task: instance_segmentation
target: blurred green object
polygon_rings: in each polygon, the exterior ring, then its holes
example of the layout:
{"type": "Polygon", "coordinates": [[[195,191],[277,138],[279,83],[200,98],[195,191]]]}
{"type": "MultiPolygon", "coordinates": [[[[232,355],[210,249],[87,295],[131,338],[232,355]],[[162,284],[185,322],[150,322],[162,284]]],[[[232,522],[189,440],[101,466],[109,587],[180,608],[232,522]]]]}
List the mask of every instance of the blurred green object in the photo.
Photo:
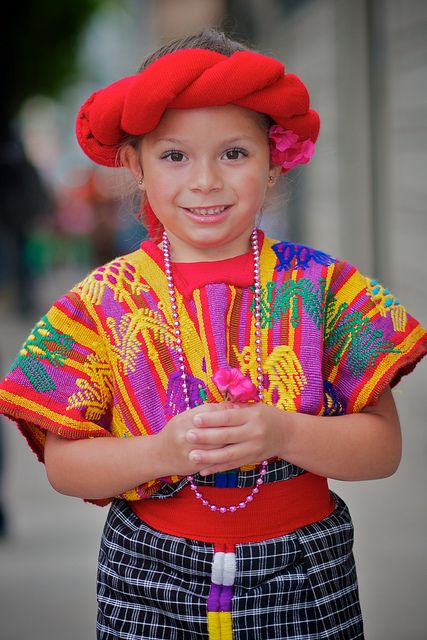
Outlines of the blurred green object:
{"type": "Polygon", "coordinates": [[[58,0],[20,0],[20,2],[6,4],[4,8],[0,58],[2,83],[4,93],[0,108],[2,123],[10,121],[18,112],[23,103],[31,96],[39,94],[55,97],[77,74],[77,55],[80,36],[84,25],[93,14],[106,1],[100,0],[74,0],[70,2],[58,2],[58,0]]]}

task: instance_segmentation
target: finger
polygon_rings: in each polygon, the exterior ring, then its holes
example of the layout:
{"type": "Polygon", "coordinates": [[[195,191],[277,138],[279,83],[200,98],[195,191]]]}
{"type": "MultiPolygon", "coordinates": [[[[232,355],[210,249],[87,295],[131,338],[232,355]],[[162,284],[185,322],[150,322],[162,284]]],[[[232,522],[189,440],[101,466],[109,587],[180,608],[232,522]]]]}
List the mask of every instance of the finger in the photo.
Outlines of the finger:
{"type": "Polygon", "coordinates": [[[185,437],[188,443],[214,447],[222,447],[226,445],[238,443],[247,440],[247,436],[246,431],[243,425],[239,426],[231,427],[225,427],[223,426],[219,428],[213,427],[201,429],[202,428],[193,428],[186,432],[185,437]]]}
{"type": "Polygon", "coordinates": [[[216,402],[210,403],[206,403],[198,405],[192,408],[188,413],[195,415],[195,414],[204,413],[215,412],[223,410],[232,407],[232,403],[227,401],[217,403],[216,402]]]}
{"type": "Polygon", "coordinates": [[[240,408],[233,407],[225,408],[222,406],[219,410],[205,413],[197,413],[193,418],[193,424],[197,427],[213,427],[236,426],[243,424],[245,420],[245,410],[240,408]]]}
{"type": "Polygon", "coordinates": [[[250,456],[246,442],[245,443],[233,444],[220,448],[207,450],[194,449],[189,454],[189,458],[191,462],[199,464],[203,469],[217,465],[221,466],[225,469],[231,469],[236,467],[238,462],[243,459],[248,459],[250,456]]]}

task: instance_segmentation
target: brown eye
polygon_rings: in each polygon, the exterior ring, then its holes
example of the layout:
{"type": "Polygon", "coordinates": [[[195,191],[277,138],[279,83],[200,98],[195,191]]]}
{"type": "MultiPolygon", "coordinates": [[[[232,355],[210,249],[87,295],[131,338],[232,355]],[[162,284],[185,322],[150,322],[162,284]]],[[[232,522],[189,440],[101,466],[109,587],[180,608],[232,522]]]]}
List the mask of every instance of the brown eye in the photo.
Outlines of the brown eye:
{"type": "Polygon", "coordinates": [[[163,154],[161,157],[172,162],[181,162],[183,161],[185,157],[183,153],[177,150],[172,150],[163,154]]]}
{"type": "Polygon", "coordinates": [[[247,157],[247,153],[244,149],[238,148],[233,148],[228,150],[227,150],[224,155],[227,160],[238,160],[242,158],[243,157],[247,157]]]}

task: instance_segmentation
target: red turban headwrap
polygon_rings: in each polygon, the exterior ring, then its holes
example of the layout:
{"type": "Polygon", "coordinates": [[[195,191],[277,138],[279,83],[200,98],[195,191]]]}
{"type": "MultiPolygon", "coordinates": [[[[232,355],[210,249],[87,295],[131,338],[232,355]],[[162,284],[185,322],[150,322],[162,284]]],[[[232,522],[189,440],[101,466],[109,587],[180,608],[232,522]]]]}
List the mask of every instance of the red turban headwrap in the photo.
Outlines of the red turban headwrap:
{"type": "Polygon", "coordinates": [[[305,86],[297,76],[285,72],[284,65],[273,58],[249,51],[238,51],[229,57],[207,49],[182,49],[158,58],[138,74],[124,78],[92,94],[81,107],[78,115],[76,129],[78,141],[84,152],[96,163],[111,167],[119,166],[120,162],[117,156],[119,146],[128,135],[137,136],[150,132],[157,126],[166,108],[186,109],[233,104],[268,115],[280,126],[297,134],[300,139],[309,139],[313,142],[317,140],[320,124],[318,114],[309,108],[309,95],[305,86]]]}

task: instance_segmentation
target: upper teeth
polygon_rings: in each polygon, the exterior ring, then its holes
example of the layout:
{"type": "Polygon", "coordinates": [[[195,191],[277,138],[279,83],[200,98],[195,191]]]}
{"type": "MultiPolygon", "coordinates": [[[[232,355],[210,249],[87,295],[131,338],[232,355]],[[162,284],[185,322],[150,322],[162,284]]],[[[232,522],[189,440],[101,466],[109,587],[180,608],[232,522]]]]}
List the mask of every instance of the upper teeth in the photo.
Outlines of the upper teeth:
{"type": "Polygon", "coordinates": [[[189,211],[196,214],[201,215],[211,215],[218,214],[224,211],[226,207],[222,206],[223,207],[209,208],[189,208],[189,211]]]}

